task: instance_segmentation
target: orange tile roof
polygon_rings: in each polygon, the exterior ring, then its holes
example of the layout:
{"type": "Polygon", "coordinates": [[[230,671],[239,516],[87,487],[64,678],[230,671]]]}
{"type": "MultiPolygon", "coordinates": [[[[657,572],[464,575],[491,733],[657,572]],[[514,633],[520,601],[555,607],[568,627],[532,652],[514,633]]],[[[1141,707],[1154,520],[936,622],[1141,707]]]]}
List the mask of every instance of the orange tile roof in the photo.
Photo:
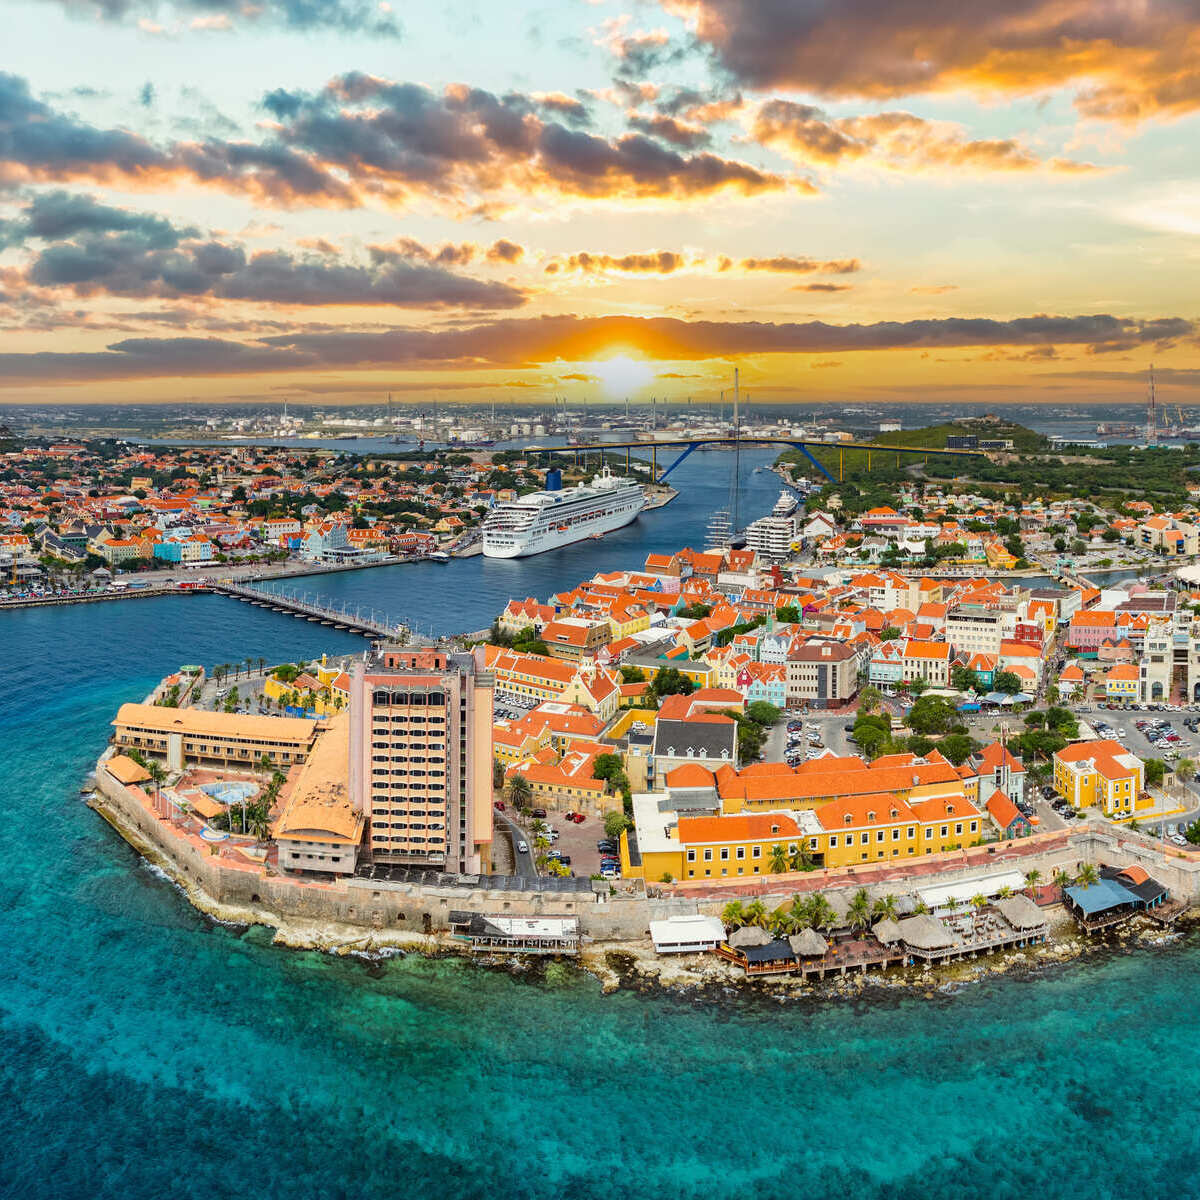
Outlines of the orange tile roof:
{"type": "Polygon", "coordinates": [[[684,845],[761,841],[777,838],[794,838],[802,836],[803,832],[795,818],[786,813],[772,812],[709,817],[681,817],[678,821],[678,838],[684,845]]]}

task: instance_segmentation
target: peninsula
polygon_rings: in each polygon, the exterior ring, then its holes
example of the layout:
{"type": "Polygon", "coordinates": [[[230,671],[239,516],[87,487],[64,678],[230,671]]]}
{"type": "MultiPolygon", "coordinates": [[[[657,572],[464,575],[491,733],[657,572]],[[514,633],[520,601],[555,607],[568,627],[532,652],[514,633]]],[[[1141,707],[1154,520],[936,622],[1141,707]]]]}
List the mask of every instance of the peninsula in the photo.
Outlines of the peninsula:
{"type": "MultiPolygon", "coordinates": [[[[486,958],[576,956],[614,984],[621,976],[698,984],[726,978],[783,981],[786,986],[878,971],[901,980],[984,956],[994,966],[1070,952],[1082,939],[1138,922],[1170,927],[1200,895],[1191,748],[1200,738],[1186,700],[1200,688],[1200,631],[1185,584],[1047,585],[821,564],[830,536],[820,512],[794,518],[786,554],[766,552],[753,525],[746,546],[648,555],[641,570],[604,572],[554,596],[511,601],[475,643],[375,644],[357,657],[236,669],[188,668],[115,716],[112,743],[96,765],[94,807],[216,918],[274,926],[281,942],[348,952],[457,950],[486,958]],[[1155,753],[1139,750],[1126,721],[1155,753]]],[[[1015,521],[1031,542],[1035,525],[1080,521],[1082,506],[1010,508],[967,493],[954,500],[979,525],[1015,521]]],[[[890,546],[903,541],[906,517],[876,525],[890,546]]],[[[1086,530],[1105,544],[1117,516],[1086,530]]],[[[923,521],[957,522],[932,508],[923,521]]]]}

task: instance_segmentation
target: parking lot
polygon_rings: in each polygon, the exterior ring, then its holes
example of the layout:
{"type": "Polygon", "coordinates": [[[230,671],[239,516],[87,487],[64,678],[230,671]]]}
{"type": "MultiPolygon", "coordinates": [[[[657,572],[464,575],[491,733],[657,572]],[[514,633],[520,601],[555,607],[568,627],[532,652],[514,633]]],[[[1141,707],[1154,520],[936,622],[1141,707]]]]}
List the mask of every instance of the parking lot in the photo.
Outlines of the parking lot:
{"type": "MultiPolygon", "coordinates": [[[[586,816],[582,824],[566,820],[564,810],[548,809],[546,817],[540,819],[547,828],[556,832],[558,837],[551,837],[552,849],[571,861],[565,864],[574,876],[586,878],[601,871],[601,855],[596,842],[605,839],[603,821],[592,816],[586,816]]],[[[538,819],[532,817],[517,823],[525,830],[527,841],[532,850],[534,844],[534,835],[531,830],[538,819]]],[[[518,820],[511,810],[506,815],[518,820]]]]}

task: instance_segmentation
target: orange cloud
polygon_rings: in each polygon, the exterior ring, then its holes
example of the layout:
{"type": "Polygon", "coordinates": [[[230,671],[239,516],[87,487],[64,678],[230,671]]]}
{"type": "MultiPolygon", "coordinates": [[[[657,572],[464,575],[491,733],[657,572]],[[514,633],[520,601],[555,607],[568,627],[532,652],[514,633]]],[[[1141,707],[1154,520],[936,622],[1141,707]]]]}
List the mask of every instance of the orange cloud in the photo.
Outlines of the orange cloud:
{"type": "Polygon", "coordinates": [[[752,136],[764,145],[773,146],[803,165],[828,166],[863,160],[902,170],[935,170],[1024,171],[1042,169],[1080,173],[1100,169],[1091,164],[1056,158],[1045,161],[1016,139],[969,139],[960,127],[946,122],[932,122],[905,112],[888,112],[861,117],[831,118],[814,106],[776,99],[761,105],[752,125],[752,136]]]}
{"type": "Polygon", "coordinates": [[[883,98],[954,91],[1032,95],[1060,88],[1073,88],[1075,104],[1083,115],[1128,122],[1159,115],[1174,116],[1200,108],[1200,29],[1195,4],[1173,0],[924,0],[919,4],[880,4],[870,0],[814,0],[801,4],[786,0],[662,0],[665,7],[686,19],[699,42],[709,47],[728,76],[756,89],[783,88],[830,97],[883,98]]]}

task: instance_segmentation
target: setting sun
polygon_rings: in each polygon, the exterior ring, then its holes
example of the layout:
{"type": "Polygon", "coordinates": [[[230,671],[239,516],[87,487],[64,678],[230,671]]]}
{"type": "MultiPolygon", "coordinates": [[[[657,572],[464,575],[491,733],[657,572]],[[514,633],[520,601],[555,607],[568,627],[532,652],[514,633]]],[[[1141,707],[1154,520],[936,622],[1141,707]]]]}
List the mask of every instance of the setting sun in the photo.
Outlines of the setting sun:
{"type": "Polygon", "coordinates": [[[619,355],[603,360],[597,361],[587,364],[587,369],[599,380],[610,395],[616,397],[625,396],[640,389],[650,382],[655,372],[654,367],[646,362],[632,359],[627,355],[619,355]]]}

